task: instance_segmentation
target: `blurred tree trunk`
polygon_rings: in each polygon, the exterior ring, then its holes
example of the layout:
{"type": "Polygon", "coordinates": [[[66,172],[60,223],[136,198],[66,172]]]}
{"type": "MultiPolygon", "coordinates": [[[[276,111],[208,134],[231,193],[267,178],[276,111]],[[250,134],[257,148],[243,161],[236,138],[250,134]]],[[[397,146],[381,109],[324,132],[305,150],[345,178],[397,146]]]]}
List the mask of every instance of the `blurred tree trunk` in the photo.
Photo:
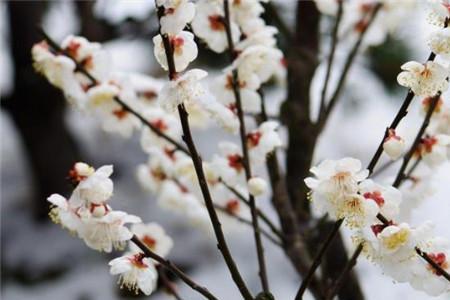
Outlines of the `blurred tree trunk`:
{"type": "MultiPolygon", "coordinates": [[[[282,107],[282,119],[288,129],[289,142],[286,159],[288,189],[292,204],[296,211],[301,229],[307,232],[312,223],[307,195],[308,190],[303,180],[309,173],[313,158],[316,143],[320,133],[311,118],[310,113],[310,85],[319,62],[318,57],[319,53],[320,33],[319,28],[320,14],[313,1],[298,1],[295,33],[291,42],[287,44],[288,82],[288,91],[287,98],[282,107]]],[[[341,273],[348,259],[346,250],[340,233],[335,238],[325,257],[322,266],[322,273],[324,288],[341,273]]],[[[355,273],[352,270],[338,294],[340,300],[359,300],[364,298],[355,273]]],[[[309,240],[309,247],[312,258],[332,227],[334,223],[326,222],[323,226],[312,232],[313,236],[309,240]]]]}
{"type": "Polygon", "coordinates": [[[14,93],[1,104],[10,114],[20,134],[29,165],[34,186],[33,205],[33,215],[40,220],[47,219],[48,207],[47,197],[52,193],[58,192],[63,194],[69,191],[69,187],[65,179],[72,164],[80,158],[79,152],[71,135],[68,131],[64,121],[64,101],[62,93],[47,83],[45,79],[34,71],[32,67],[31,52],[32,45],[41,39],[36,28],[41,22],[49,2],[39,1],[7,1],[9,15],[10,29],[11,52],[14,66],[14,93]]]}

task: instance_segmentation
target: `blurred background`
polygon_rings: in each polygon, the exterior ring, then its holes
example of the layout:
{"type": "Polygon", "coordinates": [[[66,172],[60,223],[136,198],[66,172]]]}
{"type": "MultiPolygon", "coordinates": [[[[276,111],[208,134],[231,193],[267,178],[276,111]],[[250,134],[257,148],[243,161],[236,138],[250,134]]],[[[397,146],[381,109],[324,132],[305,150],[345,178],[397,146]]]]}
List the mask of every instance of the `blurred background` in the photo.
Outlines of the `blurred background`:
{"type": "MultiPolygon", "coordinates": [[[[81,160],[97,167],[104,164],[114,164],[115,193],[112,201],[115,208],[139,215],[146,222],[159,221],[176,243],[170,257],[193,277],[223,299],[239,299],[212,238],[193,228],[169,212],[159,209],[152,196],[142,191],[135,177],[135,167],[148,159],[140,149],[138,136],[127,139],[103,132],[95,120],[66,106],[62,94],[32,69],[30,50],[32,45],[42,39],[36,29],[40,25],[59,42],[68,34],[79,34],[93,41],[102,42],[111,55],[116,70],[138,72],[157,77],[164,75],[154,59],[151,39],[156,33],[156,18],[151,0],[101,0],[97,1],[0,1],[0,15],[1,171],[1,295],[4,300],[39,299],[95,300],[100,299],[126,299],[131,297],[118,288],[115,277],[110,276],[107,263],[115,254],[101,254],[86,247],[84,243],[50,222],[46,198],[53,193],[67,194],[71,188],[65,179],[68,171],[74,162],[81,160]]],[[[384,44],[370,48],[358,60],[351,72],[343,101],[329,122],[338,126],[328,126],[319,144],[315,160],[348,156],[358,157],[365,163],[370,159],[387,123],[391,120],[406,91],[398,87],[395,79],[403,62],[413,59],[421,61],[427,57],[426,36],[430,29],[425,23],[425,14],[420,7],[406,18],[399,30],[390,35],[384,44]]],[[[436,233],[450,238],[449,214],[450,166],[447,164],[435,172],[432,183],[437,192],[413,212],[411,223],[418,223],[431,218],[437,224],[436,233]]],[[[427,295],[415,291],[406,284],[393,284],[389,278],[383,276],[378,268],[361,258],[356,268],[368,299],[427,299],[427,295]]],[[[300,281],[282,252],[269,243],[265,243],[271,286],[278,300],[292,299],[300,281]]],[[[249,230],[228,234],[232,251],[250,287],[258,288],[253,240],[249,230]]],[[[217,73],[226,62],[223,58],[201,48],[197,65],[217,73]]],[[[206,158],[214,151],[209,139],[217,134],[213,132],[196,132],[195,137],[206,158]]],[[[284,96],[283,88],[271,88],[266,92],[270,110],[275,114],[284,96]]],[[[412,136],[417,125],[418,116],[417,107],[400,129],[407,136],[412,136]]],[[[276,5],[288,23],[294,20],[290,8],[296,1],[275,1],[276,5]]],[[[311,91],[317,95],[323,78],[324,67],[320,66],[311,91]]],[[[180,294],[187,299],[196,299],[200,297],[177,281],[180,294]]],[[[260,206],[276,221],[275,215],[267,199],[261,199],[260,206]]],[[[148,299],[169,299],[163,292],[157,292],[148,299]]],[[[341,62],[345,49],[337,54],[337,63],[341,62]]],[[[267,13],[266,17],[269,23],[272,17],[267,13]]],[[[323,31],[325,37],[329,35],[328,30],[323,31]]],[[[324,18],[324,24],[330,21],[324,18]]]]}

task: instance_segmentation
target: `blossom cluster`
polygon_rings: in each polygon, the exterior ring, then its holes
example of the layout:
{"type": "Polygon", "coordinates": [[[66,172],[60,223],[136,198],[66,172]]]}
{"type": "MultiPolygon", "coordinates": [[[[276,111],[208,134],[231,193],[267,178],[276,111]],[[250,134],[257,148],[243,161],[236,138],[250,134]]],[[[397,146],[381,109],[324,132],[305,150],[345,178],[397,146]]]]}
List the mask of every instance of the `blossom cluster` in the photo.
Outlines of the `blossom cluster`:
{"type": "Polygon", "coordinates": [[[172,247],[173,242],[159,225],[155,223],[144,224],[139,217],[112,208],[108,203],[113,194],[113,181],[109,178],[113,171],[113,167],[109,165],[100,167],[96,170],[85,163],[77,162],[69,173],[69,178],[75,187],[69,199],[57,194],[51,195],[48,199],[52,206],[50,213],[52,220],[82,239],[88,247],[99,251],[110,252],[114,249],[124,250],[128,242],[128,249],[124,256],[114,259],[109,263],[111,267],[111,275],[120,274],[120,284],[136,292],[140,290],[148,296],[155,289],[158,276],[156,268],[156,263],[145,256],[138,247],[129,241],[134,234],[152,251],[161,256],[166,256],[172,247]],[[133,224],[129,229],[125,224],[133,224]]]}
{"type": "MultiPolygon", "coordinates": [[[[424,174],[407,177],[403,186],[396,188],[390,185],[380,184],[369,178],[369,171],[362,168],[360,161],[351,157],[338,160],[326,160],[310,170],[314,176],[305,179],[305,183],[311,189],[310,196],[317,213],[328,214],[331,219],[345,219],[345,224],[354,231],[353,239],[357,244],[362,243],[364,254],[397,282],[408,282],[415,288],[434,296],[450,291],[450,285],[441,273],[418,254],[419,250],[427,254],[429,258],[446,272],[450,271],[450,247],[449,240],[433,235],[433,224],[427,221],[415,228],[406,222],[410,210],[421,201],[431,196],[430,179],[432,174],[429,170],[437,168],[447,161],[450,153],[450,141],[449,104],[442,95],[448,89],[449,71],[450,38],[446,22],[450,16],[447,1],[429,1],[431,10],[428,19],[432,25],[441,27],[430,35],[428,42],[433,55],[427,63],[407,62],[401,67],[402,71],[397,78],[399,84],[410,89],[410,93],[423,99],[419,103],[424,118],[433,103],[435,108],[431,115],[430,123],[414,151],[412,161],[415,165],[421,161],[427,166],[419,169],[424,174]]],[[[384,153],[392,160],[397,160],[405,154],[406,142],[394,129],[389,129],[383,144],[384,153]]],[[[393,9],[395,1],[381,1],[382,8],[393,9]]],[[[345,1],[344,12],[350,5],[363,5],[362,1],[345,1]]],[[[325,1],[317,1],[319,8],[326,9],[325,1]]],[[[404,5],[403,1],[397,1],[398,5],[404,5]]]]}

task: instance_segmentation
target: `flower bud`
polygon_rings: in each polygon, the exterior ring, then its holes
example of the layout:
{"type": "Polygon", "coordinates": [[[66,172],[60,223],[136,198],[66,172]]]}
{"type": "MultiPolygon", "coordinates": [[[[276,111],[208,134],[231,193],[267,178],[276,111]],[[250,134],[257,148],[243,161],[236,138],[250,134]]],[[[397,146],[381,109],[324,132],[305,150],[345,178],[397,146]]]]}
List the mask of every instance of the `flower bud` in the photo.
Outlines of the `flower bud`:
{"type": "Polygon", "coordinates": [[[403,154],[405,146],[404,140],[399,136],[395,134],[395,130],[391,129],[390,128],[388,137],[384,140],[383,148],[385,152],[392,160],[396,160],[398,158],[403,154]]]}
{"type": "Polygon", "coordinates": [[[267,189],[267,182],[263,179],[259,177],[252,177],[248,182],[248,189],[250,194],[254,196],[259,196],[265,193],[267,189]]]}

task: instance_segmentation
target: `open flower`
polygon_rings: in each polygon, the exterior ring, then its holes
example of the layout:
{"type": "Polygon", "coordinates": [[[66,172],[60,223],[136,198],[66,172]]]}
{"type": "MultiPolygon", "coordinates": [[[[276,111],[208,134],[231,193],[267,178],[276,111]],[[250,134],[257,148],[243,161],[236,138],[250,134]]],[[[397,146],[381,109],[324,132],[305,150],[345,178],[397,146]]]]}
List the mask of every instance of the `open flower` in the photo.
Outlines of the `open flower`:
{"type": "Polygon", "coordinates": [[[158,7],[164,7],[164,15],[160,18],[161,32],[163,34],[175,35],[184,29],[187,23],[191,22],[195,14],[195,5],[187,0],[157,0],[156,3],[158,7]]]}
{"type": "Polygon", "coordinates": [[[432,136],[427,136],[422,139],[418,145],[417,154],[421,155],[425,163],[431,167],[436,167],[443,163],[443,162],[447,161],[448,157],[450,141],[450,136],[442,134],[432,136]]]}
{"type": "Polygon", "coordinates": [[[182,75],[174,80],[167,82],[162,89],[159,95],[158,100],[161,106],[168,112],[175,112],[179,104],[183,103],[187,105],[198,102],[203,102],[202,97],[206,97],[207,93],[200,81],[202,79],[207,76],[207,72],[199,69],[192,69],[182,75]]]}
{"type": "MultiPolygon", "coordinates": [[[[224,13],[222,1],[199,0],[196,4],[196,13],[191,25],[193,30],[198,37],[205,41],[209,48],[215,52],[220,53],[228,48],[226,33],[224,22],[224,13]]],[[[232,38],[234,42],[238,42],[240,34],[238,26],[233,22],[231,20],[230,25],[232,38]]]]}
{"type": "Polygon", "coordinates": [[[440,92],[444,92],[448,87],[447,77],[450,75],[448,69],[435,62],[429,61],[424,64],[412,61],[406,63],[401,66],[402,72],[398,75],[397,80],[400,85],[410,88],[416,95],[423,96],[433,96],[440,92]]]}
{"type": "Polygon", "coordinates": [[[367,179],[359,183],[359,193],[368,201],[372,201],[376,203],[379,208],[381,213],[388,219],[394,219],[398,215],[399,211],[399,206],[402,200],[401,192],[397,189],[391,186],[383,186],[374,182],[373,180],[367,179]]]}
{"type": "Polygon", "coordinates": [[[274,121],[267,121],[262,123],[257,129],[252,131],[247,134],[247,143],[249,150],[251,161],[254,163],[260,163],[265,162],[267,155],[272,152],[278,147],[282,146],[282,142],[280,137],[277,131],[279,124],[274,121]]]}
{"type": "Polygon", "coordinates": [[[158,276],[157,270],[151,260],[145,257],[143,253],[138,253],[136,254],[128,254],[113,260],[109,262],[110,267],[110,273],[113,275],[120,275],[119,284],[120,282],[121,287],[124,286],[131,291],[133,291],[137,294],[140,289],[145,295],[149,295],[156,289],[158,276]]]}
{"type": "Polygon", "coordinates": [[[127,241],[130,240],[133,235],[128,228],[123,225],[129,223],[137,223],[142,222],[140,218],[122,211],[109,211],[105,210],[103,214],[96,215],[92,214],[86,214],[81,216],[81,219],[84,224],[83,229],[79,234],[80,236],[85,242],[87,246],[98,251],[111,252],[113,248],[121,250],[125,246],[127,241]]]}
{"type": "MultiPolygon", "coordinates": [[[[198,51],[196,43],[194,41],[194,35],[191,33],[186,31],[182,31],[174,35],[170,35],[169,38],[170,43],[173,50],[173,57],[176,71],[180,72],[186,69],[190,62],[191,62],[197,57],[198,51]]],[[[164,70],[169,70],[165,48],[163,42],[161,35],[157,35],[153,38],[154,48],[154,53],[155,57],[164,70]]]]}
{"type": "MultiPolygon", "coordinates": [[[[175,140],[178,140],[181,136],[181,128],[179,122],[175,116],[166,112],[160,108],[152,108],[144,111],[143,114],[144,118],[155,128],[166,135],[175,140]]],[[[169,149],[173,149],[173,145],[164,138],[161,137],[152,130],[145,126],[142,131],[141,140],[141,146],[145,152],[150,153],[154,148],[156,146],[169,149]]]]}
{"type": "Polygon", "coordinates": [[[429,36],[428,41],[431,50],[435,53],[444,57],[449,58],[450,56],[450,28],[443,28],[434,32],[429,36]]]}
{"type": "MultiPolygon", "coordinates": [[[[167,256],[173,246],[173,242],[171,238],[166,234],[164,230],[159,224],[155,223],[150,223],[146,224],[140,223],[142,224],[134,224],[131,228],[132,233],[134,233],[147,247],[160,256],[165,257],[167,256]]],[[[132,243],[131,242],[130,247],[134,252],[139,252],[139,248],[132,243]]]]}

